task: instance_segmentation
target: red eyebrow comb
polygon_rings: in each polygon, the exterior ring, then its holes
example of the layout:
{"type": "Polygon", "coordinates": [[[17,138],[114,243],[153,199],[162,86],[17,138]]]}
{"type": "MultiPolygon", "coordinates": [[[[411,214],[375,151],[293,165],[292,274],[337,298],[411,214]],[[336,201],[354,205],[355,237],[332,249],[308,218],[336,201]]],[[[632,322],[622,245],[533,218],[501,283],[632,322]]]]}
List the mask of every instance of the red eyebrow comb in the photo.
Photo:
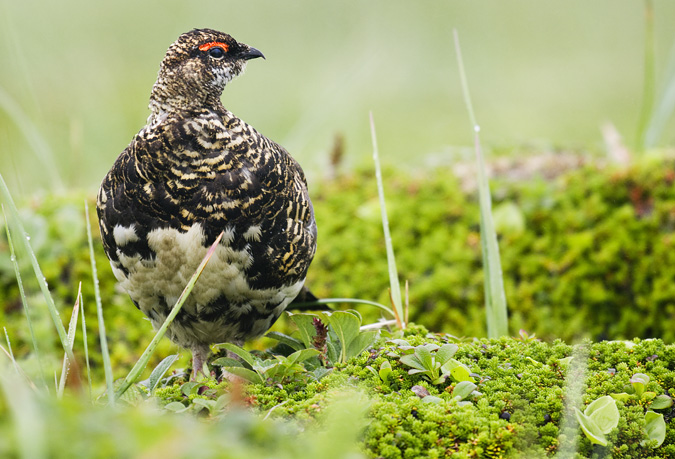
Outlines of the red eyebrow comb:
{"type": "Polygon", "coordinates": [[[207,51],[212,48],[215,47],[219,47],[223,48],[224,51],[228,51],[229,45],[225,43],[221,42],[209,42],[199,46],[199,50],[202,51],[207,51]]]}

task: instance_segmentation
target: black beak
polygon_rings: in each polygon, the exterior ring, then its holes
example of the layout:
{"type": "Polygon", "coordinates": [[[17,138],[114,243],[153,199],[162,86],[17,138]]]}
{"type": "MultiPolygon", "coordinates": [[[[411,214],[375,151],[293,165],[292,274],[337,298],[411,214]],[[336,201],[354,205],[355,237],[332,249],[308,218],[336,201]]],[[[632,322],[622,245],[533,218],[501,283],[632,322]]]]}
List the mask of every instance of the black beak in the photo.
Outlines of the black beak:
{"type": "Polygon", "coordinates": [[[240,57],[246,60],[248,60],[261,57],[265,60],[265,57],[262,52],[255,48],[251,47],[249,47],[249,49],[245,51],[240,54],[240,57]]]}

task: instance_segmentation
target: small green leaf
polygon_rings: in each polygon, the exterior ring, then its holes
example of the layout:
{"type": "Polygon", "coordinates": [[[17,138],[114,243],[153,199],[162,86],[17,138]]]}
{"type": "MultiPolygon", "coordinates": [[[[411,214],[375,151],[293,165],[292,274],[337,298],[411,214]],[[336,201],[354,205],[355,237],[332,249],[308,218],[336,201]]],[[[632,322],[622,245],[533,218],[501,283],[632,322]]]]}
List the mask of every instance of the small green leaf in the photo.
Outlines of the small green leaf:
{"type": "Polygon", "coordinates": [[[347,359],[350,359],[361,354],[365,350],[373,344],[377,338],[378,332],[376,331],[365,331],[359,333],[347,347],[347,359]]]}
{"type": "Polygon", "coordinates": [[[632,397],[632,395],[624,392],[622,393],[620,393],[610,394],[612,398],[624,402],[628,400],[632,397]]]}
{"type": "Polygon", "coordinates": [[[181,393],[185,395],[185,396],[189,396],[195,388],[201,385],[201,383],[200,383],[192,381],[186,383],[181,386],[181,393]]]}
{"type": "Polygon", "coordinates": [[[319,367],[310,372],[310,373],[315,380],[318,381],[325,376],[332,372],[332,369],[328,369],[323,367],[319,367]]]}
{"type": "Polygon", "coordinates": [[[152,372],[148,380],[147,388],[152,394],[159,383],[161,379],[168,370],[179,357],[179,355],[172,355],[163,359],[155,368],[152,372]]]}
{"type": "Polygon", "coordinates": [[[340,356],[340,351],[338,345],[337,340],[329,339],[326,343],[327,357],[330,362],[337,362],[340,356]]]}
{"type": "Polygon", "coordinates": [[[361,322],[357,316],[349,312],[341,311],[335,311],[331,313],[324,312],[320,314],[320,317],[329,323],[339,340],[340,344],[340,352],[339,361],[344,364],[348,359],[348,349],[353,340],[359,335],[361,322]]]}
{"type": "Polygon", "coordinates": [[[240,377],[250,382],[257,384],[263,384],[264,382],[262,376],[255,372],[246,368],[234,366],[232,367],[223,367],[224,370],[230,373],[240,377]]]}
{"type": "Polygon", "coordinates": [[[224,348],[238,356],[252,367],[255,365],[255,361],[253,357],[249,352],[245,350],[240,347],[230,343],[224,343],[219,346],[224,348]]]}
{"type": "Polygon", "coordinates": [[[386,383],[388,380],[389,376],[392,372],[392,368],[391,364],[388,360],[384,360],[380,366],[379,372],[378,374],[381,380],[386,383]]]}
{"type": "Polygon", "coordinates": [[[368,365],[369,366],[364,367],[368,370],[377,378],[381,379],[380,375],[379,375],[377,370],[375,370],[372,366],[368,365]]]}
{"type": "Polygon", "coordinates": [[[575,407],[575,413],[578,421],[584,433],[589,439],[591,443],[598,444],[602,446],[607,446],[607,441],[602,431],[592,419],[584,414],[579,409],[575,407]]]}
{"type": "Polygon", "coordinates": [[[429,395],[430,396],[425,396],[422,400],[423,403],[431,403],[438,404],[442,402],[443,400],[440,398],[435,396],[429,395]]]}
{"type": "Polygon", "coordinates": [[[436,351],[440,348],[439,347],[437,344],[433,343],[426,343],[422,345],[420,345],[431,352],[436,351]]]}
{"type": "Polygon", "coordinates": [[[635,381],[640,381],[645,385],[649,384],[650,378],[647,374],[639,373],[635,373],[632,377],[630,381],[632,383],[635,381]]]}
{"type": "Polygon", "coordinates": [[[429,373],[429,370],[416,369],[412,369],[408,371],[408,374],[413,375],[413,374],[424,373],[429,373]]]}
{"type": "Polygon", "coordinates": [[[264,335],[268,338],[274,339],[280,342],[289,346],[295,351],[302,349],[305,347],[303,342],[297,339],[282,333],[273,331],[264,335]]]}
{"type": "Polygon", "coordinates": [[[584,414],[593,420],[600,430],[605,434],[607,434],[617,426],[620,418],[619,412],[614,399],[610,396],[603,396],[594,401],[585,409],[584,414]]]}
{"type": "Polygon", "coordinates": [[[217,359],[212,362],[212,365],[224,367],[227,366],[234,366],[243,367],[243,365],[241,361],[228,357],[222,357],[217,359]]]}
{"type": "Polygon", "coordinates": [[[647,391],[643,392],[641,399],[645,402],[650,402],[656,397],[656,393],[652,391],[647,391]]]}
{"type": "MultiPolygon", "coordinates": [[[[656,447],[659,447],[664,442],[666,433],[666,424],[663,415],[656,413],[653,411],[648,411],[645,415],[645,433],[650,441],[654,440],[658,441],[656,447]]],[[[641,444],[646,444],[644,440],[641,444]]]]}
{"type": "Polygon", "coordinates": [[[640,373],[635,373],[630,380],[631,385],[632,385],[636,395],[641,398],[644,391],[650,379],[648,375],[640,373]]]}
{"type": "Polygon", "coordinates": [[[451,358],[443,365],[442,369],[443,373],[450,374],[453,379],[458,382],[465,381],[472,382],[476,382],[470,375],[471,373],[468,367],[457,360],[453,358],[451,358]]]}
{"type": "Polygon", "coordinates": [[[286,358],[288,362],[292,364],[299,363],[311,358],[320,354],[319,350],[312,348],[310,349],[305,349],[299,350],[293,353],[286,358]]]}
{"type": "Polygon", "coordinates": [[[319,316],[312,314],[298,314],[288,313],[290,318],[298,328],[301,339],[306,348],[311,348],[313,344],[313,340],[316,335],[316,329],[313,320],[319,316]]]}
{"type": "Polygon", "coordinates": [[[430,370],[434,370],[434,360],[430,350],[423,346],[416,346],[414,354],[417,358],[421,364],[424,369],[430,370]]]}
{"type": "Polygon", "coordinates": [[[460,381],[454,388],[452,392],[452,396],[461,400],[466,398],[478,387],[474,383],[467,381],[460,381]]]}
{"type": "Polygon", "coordinates": [[[651,409],[665,409],[670,407],[674,404],[672,398],[665,394],[655,397],[650,406],[651,409]]]}
{"type": "Polygon", "coordinates": [[[439,348],[436,353],[436,359],[442,366],[451,358],[455,355],[459,348],[456,344],[445,344],[439,348]]]}
{"type": "Polygon", "coordinates": [[[428,368],[425,367],[418,357],[414,354],[407,355],[401,356],[400,361],[402,363],[409,366],[421,371],[428,371],[428,368]]]}

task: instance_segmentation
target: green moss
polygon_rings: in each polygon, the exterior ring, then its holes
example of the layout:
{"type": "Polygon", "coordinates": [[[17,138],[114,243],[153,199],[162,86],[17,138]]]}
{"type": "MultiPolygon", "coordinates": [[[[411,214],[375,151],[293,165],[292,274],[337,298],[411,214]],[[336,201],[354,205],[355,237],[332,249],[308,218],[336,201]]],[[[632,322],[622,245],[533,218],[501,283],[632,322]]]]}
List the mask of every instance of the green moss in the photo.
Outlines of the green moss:
{"type": "MultiPolygon", "coordinates": [[[[512,331],[522,328],[542,338],[572,340],[587,336],[595,340],[656,337],[670,341],[675,340],[675,328],[668,326],[675,318],[675,236],[671,233],[675,225],[675,163],[669,161],[639,164],[629,169],[601,169],[590,167],[572,172],[550,182],[533,180],[521,183],[494,180],[493,191],[501,254],[512,331]]],[[[464,192],[450,171],[438,169],[417,177],[389,168],[384,173],[391,229],[401,278],[410,281],[410,319],[431,330],[447,332],[457,336],[484,336],[483,280],[478,227],[479,214],[475,194],[464,192]]],[[[388,275],[376,189],[371,171],[347,173],[312,190],[320,236],[318,251],[307,283],[318,296],[366,298],[388,303],[388,275]]],[[[81,280],[95,372],[100,370],[93,291],[83,215],[83,194],[39,197],[22,206],[22,217],[42,268],[64,317],[68,317],[81,280]]],[[[153,331],[149,324],[124,294],[115,288],[116,282],[99,242],[94,242],[114,367],[131,367],[153,331]]],[[[3,228],[0,233],[0,319],[9,329],[17,352],[22,356],[30,346],[3,228]]],[[[58,350],[58,341],[24,253],[18,252],[38,334],[58,350]]],[[[360,307],[367,323],[378,316],[379,310],[360,307]]],[[[177,348],[165,340],[158,353],[169,354],[177,348]]],[[[98,241],[96,215],[92,210],[91,221],[94,237],[98,241]]]]}
{"type": "MultiPolygon", "coordinates": [[[[494,181],[492,185],[495,210],[507,205],[523,224],[510,224],[508,220],[496,220],[512,331],[523,328],[544,338],[571,340],[589,336],[593,339],[651,337],[675,340],[675,329],[668,326],[675,313],[675,255],[672,229],[675,225],[675,166],[671,161],[639,164],[629,169],[601,169],[590,167],[572,172],[548,183],[536,180],[520,183],[494,181]]],[[[389,169],[384,175],[391,229],[400,277],[410,281],[411,319],[433,330],[442,330],[458,336],[481,336],[485,334],[477,204],[475,195],[463,193],[455,178],[446,170],[425,171],[424,176],[414,177],[389,169]]],[[[386,260],[377,211],[376,193],[371,172],[349,174],[312,191],[321,234],[316,260],[310,273],[309,285],[321,296],[349,296],[388,301],[386,260]]]]}
{"type": "MultiPolygon", "coordinates": [[[[503,338],[498,340],[477,339],[460,344],[456,357],[477,374],[479,396],[461,407],[451,396],[454,385],[449,379],[445,384],[433,385],[418,375],[409,375],[407,369],[393,356],[402,352],[394,343],[382,340],[371,350],[336,368],[319,382],[309,383],[304,389],[291,392],[276,386],[251,385],[246,388],[257,409],[274,417],[294,419],[310,423],[330,405],[331,393],[346,386],[361,390],[370,395],[369,423],[362,441],[369,457],[403,458],[414,457],[525,457],[552,457],[558,451],[565,393],[565,379],[568,366],[559,360],[572,355],[572,347],[559,340],[551,343],[503,338]],[[377,369],[385,359],[392,364],[392,381],[387,385],[364,367],[370,365],[377,369]],[[440,398],[439,403],[427,403],[412,392],[412,385],[424,386],[431,395],[440,398]]],[[[647,373],[652,378],[647,389],[660,394],[674,389],[675,345],[666,345],[660,340],[635,340],[628,346],[622,342],[587,343],[589,350],[588,368],[584,388],[583,404],[587,404],[604,395],[621,392],[636,371],[647,373]]],[[[669,457],[668,452],[673,451],[675,436],[669,427],[665,443],[655,450],[642,446],[645,405],[618,402],[621,421],[617,429],[608,435],[612,457],[669,457]]],[[[565,441],[576,441],[580,457],[590,457],[601,452],[576,428],[568,432],[565,441]]],[[[448,338],[443,335],[430,335],[410,334],[405,339],[415,345],[427,342],[441,343],[448,338]]],[[[666,415],[669,426],[673,415],[666,415]]]]}
{"type": "MultiPolygon", "coordinates": [[[[671,325],[675,311],[675,236],[675,166],[669,162],[639,165],[627,170],[606,171],[590,168],[574,172],[551,183],[495,183],[495,207],[509,204],[509,212],[521,213],[523,224],[499,223],[503,268],[512,330],[522,327],[540,337],[661,338],[591,344],[582,402],[588,404],[602,395],[622,392],[632,375],[639,372],[650,375],[649,392],[672,393],[675,387],[675,346],[663,344],[675,340],[675,330],[671,325]]],[[[607,436],[611,446],[601,451],[576,429],[561,433],[567,365],[559,360],[570,356],[573,348],[559,339],[550,343],[507,339],[460,340],[456,358],[475,373],[480,394],[462,406],[451,396],[455,383],[432,384],[397,361],[403,350],[382,338],[372,349],[336,368],[320,381],[279,386],[249,385],[239,401],[298,430],[326,421],[323,417],[346,387],[369,395],[368,424],[360,443],[371,457],[519,457],[553,457],[561,443],[576,441],[580,457],[675,457],[675,433],[671,427],[675,410],[663,411],[668,427],[664,444],[655,450],[642,445],[646,401],[630,400],[617,403],[621,417],[618,428],[607,436]],[[389,380],[383,381],[365,367],[378,368],[386,360],[393,366],[389,380]],[[439,403],[426,403],[411,391],[415,384],[424,387],[439,403]]],[[[462,192],[458,183],[447,171],[437,170],[421,178],[391,170],[385,173],[391,226],[401,276],[411,281],[410,297],[412,326],[403,336],[413,346],[431,342],[438,344],[456,340],[444,335],[429,335],[427,330],[443,330],[458,336],[481,336],[484,332],[483,291],[476,197],[462,192]]],[[[323,185],[313,196],[321,233],[319,249],[308,283],[319,296],[361,297],[387,303],[387,269],[374,184],[369,173],[353,173],[323,185]]],[[[36,252],[64,318],[74,301],[78,282],[82,281],[93,369],[100,372],[94,303],[86,238],[79,220],[81,197],[45,197],[30,204],[23,217],[36,252]]],[[[115,369],[129,368],[152,334],[150,325],[115,286],[115,282],[99,243],[96,249],[109,340],[115,369]]],[[[0,319],[9,331],[16,354],[21,358],[31,349],[9,257],[0,256],[0,319]]],[[[39,343],[52,342],[54,362],[61,352],[50,319],[38,295],[24,254],[19,253],[39,343]]],[[[179,384],[156,390],[164,405],[174,401],[193,406],[196,400],[213,401],[230,390],[225,382],[202,393],[185,393],[179,384]]],[[[287,427],[257,427],[258,417],[248,417],[246,426],[234,431],[258,440],[255,432],[266,432],[290,451],[296,451],[277,435],[287,427]]],[[[149,444],[132,432],[130,445],[122,446],[124,435],[100,439],[120,453],[145,451],[149,444]]],[[[157,430],[140,415],[133,428],[156,435],[157,430]]],[[[0,398],[0,425],[7,429],[7,403],[0,398]]],[[[70,422],[92,438],[100,438],[92,426],[70,422]]],[[[156,354],[158,359],[176,348],[165,340],[156,354]]],[[[0,232],[0,255],[8,253],[4,233],[0,232]]],[[[375,318],[377,311],[361,308],[367,321],[375,318]]],[[[66,422],[59,434],[68,438],[66,422]]]]}

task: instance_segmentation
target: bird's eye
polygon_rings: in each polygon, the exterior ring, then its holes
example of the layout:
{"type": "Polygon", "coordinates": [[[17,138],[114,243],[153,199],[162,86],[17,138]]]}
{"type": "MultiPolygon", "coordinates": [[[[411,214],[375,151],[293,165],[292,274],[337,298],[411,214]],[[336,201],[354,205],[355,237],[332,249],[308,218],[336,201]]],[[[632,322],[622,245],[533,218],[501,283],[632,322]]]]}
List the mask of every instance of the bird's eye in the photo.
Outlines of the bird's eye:
{"type": "Polygon", "coordinates": [[[225,55],[225,51],[220,47],[213,47],[208,50],[208,54],[213,58],[218,59],[222,59],[225,55]]]}

